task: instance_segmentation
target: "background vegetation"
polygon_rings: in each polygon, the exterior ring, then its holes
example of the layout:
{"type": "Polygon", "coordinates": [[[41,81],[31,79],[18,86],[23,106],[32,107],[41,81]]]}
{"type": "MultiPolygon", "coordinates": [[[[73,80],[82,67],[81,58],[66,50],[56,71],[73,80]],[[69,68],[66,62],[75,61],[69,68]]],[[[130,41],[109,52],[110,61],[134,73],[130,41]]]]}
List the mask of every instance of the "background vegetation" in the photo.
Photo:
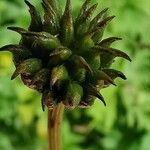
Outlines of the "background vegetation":
{"type": "MultiPolygon", "coordinates": [[[[63,140],[64,150],[146,150],[150,150],[150,67],[150,0],[105,0],[101,1],[97,0],[99,3],[99,10],[102,8],[109,7],[110,9],[109,13],[117,15],[115,19],[108,27],[104,36],[118,36],[123,38],[123,41],[115,44],[114,46],[124,50],[132,57],[133,62],[131,63],[117,59],[113,66],[121,70],[126,74],[128,81],[116,81],[118,85],[117,88],[112,86],[110,88],[103,90],[107,103],[107,107],[104,107],[102,103],[98,101],[89,109],[78,109],[71,111],[66,110],[63,125],[63,140]]],[[[10,77],[15,68],[14,67],[11,58],[11,54],[6,52],[0,53],[0,150],[47,150],[47,136],[46,132],[47,128],[47,113],[42,111],[40,104],[40,95],[36,92],[24,86],[21,82],[19,78],[14,81],[10,81],[10,77]]],[[[30,20],[27,8],[22,0],[0,0],[0,47],[6,44],[19,42],[19,35],[5,29],[7,26],[16,25],[16,26],[27,27],[30,20]]],[[[72,0],[75,15],[83,0],[72,0]]],[[[32,0],[39,10],[41,12],[40,0],[32,0]]],[[[63,6],[65,4],[65,0],[60,0],[63,6]]]]}

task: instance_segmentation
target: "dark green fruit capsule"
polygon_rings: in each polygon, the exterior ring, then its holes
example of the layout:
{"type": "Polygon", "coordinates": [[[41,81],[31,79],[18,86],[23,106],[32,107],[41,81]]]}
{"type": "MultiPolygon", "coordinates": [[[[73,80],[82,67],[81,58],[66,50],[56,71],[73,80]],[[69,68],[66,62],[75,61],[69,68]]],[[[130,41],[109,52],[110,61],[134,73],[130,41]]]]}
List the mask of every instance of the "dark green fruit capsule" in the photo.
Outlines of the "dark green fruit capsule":
{"type": "Polygon", "coordinates": [[[73,62],[73,66],[74,65],[77,67],[83,68],[87,70],[91,75],[93,72],[90,66],[87,62],[82,56],[74,55],[73,57],[72,55],[71,61],[73,62]]]}
{"type": "Polygon", "coordinates": [[[49,56],[50,56],[49,59],[48,66],[50,67],[55,66],[59,64],[61,64],[66,61],[67,61],[70,56],[72,55],[72,51],[69,49],[65,47],[60,47],[56,49],[52,52],[51,52],[49,56]]]}
{"type": "Polygon", "coordinates": [[[34,84],[38,87],[39,91],[42,91],[46,85],[47,84],[50,73],[48,69],[44,68],[42,69],[36,73],[34,77],[33,76],[32,84],[34,84]]]}
{"type": "Polygon", "coordinates": [[[89,96],[87,97],[91,99],[94,95],[95,98],[97,98],[102,101],[105,106],[106,106],[106,103],[103,97],[99,92],[96,87],[95,87],[91,85],[89,85],[88,90],[88,94],[89,96]],[[92,97],[89,97],[90,96],[92,97]]]}
{"type": "Polygon", "coordinates": [[[69,78],[68,72],[65,66],[64,65],[60,65],[62,66],[55,67],[52,69],[50,83],[50,87],[52,87],[57,83],[55,82],[60,82],[59,85],[60,83],[61,85],[61,81],[66,80],[69,78]]]}
{"type": "Polygon", "coordinates": [[[111,77],[106,74],[105,72],[101,71],[96,71],[98,72],[94,72],[94,83],[97,85],[99,85],[101,82],[102,81],[112,84],[116,86],[116,85],[111,77]]]}
{"type": "Polygon", "coordinates": [[[31,75],[34,74],[39,71],[42,67],[42,63],[40,59],[34,58],[30,58],[32,59],[28,59],[22,62],[16,69],[11,78],[12,80],[18,76],[20,74],[26,74],[29,75],[27,74],[31,75]]]}
{"type": "Polygon", "coordinates": [[[72,15],[71,4],[71,0],[67,0],[66,7],[63,15],[61,21],[61,36],[62,42],[64,46],[69,46],[73,40],[74,36],[74,31],[73,20],[72,15]]]}
{"type": "Polygon", "coordinates": [[[80,82],[78,83],[83,83],[86,79],[87,70],[86,70],[83,68],[76,68],[73,73],[74,80],[80,82]]]}
{"type": "Polygon", "coordinates": [[[94,34],[92,38],[95,43],[96,44],[101,41],[103,34],[104,30],[106,26],[115,16],[110,16],[112,17],[108,17],[97,23],[97,24],[93,30],[94,34]]]}
{"type": "Polygon", "coordinates": [[[29,11],[31,18],[31,22],[29,28],[30,31],[35,31],[39,32],[42,31],[42,21],[40,16],[36,10],[36,9],[31,3],[26,0],[25,1],[25,2],[28,6],[29,7],[29,11]]]}
{"type": "Polygon", "coordinates": [[[79,45],[80,45],[79,49],[82,49],[81,54],[88,52],[93,46],[94,48],[94,42],[91,37],[90,35],[87,35],[83,37],[80,39],[79,45]]]}
{"type": "Polygon", "coordinates": [[[22,33],[23,35],[28,37],[32,39],[34,39],[32,47],[36,49],[36,48],[40,48],[46,50],[50,52],[55,49],[61,46],[60,42],[57,38],[57,37],[45,32],[41,32],[35,33],[37,32],[31,32],[27,31],[27,32],[22,33]]]}
{"type": "Polygon", "coordinates": [[[68,88],[66,95],[65,100],[63,100],[63,102],[66,106],[66,107],[70,109],[74,109],[80,102],[82,98],[83,94],[83,90],[82,85],[81,87],[78,83],[74,82],[70,82],[72,83],[69,83],[68,88]]]}
{"type": "Polygon", "coordinates": [[[59,16],[57,15],[61,15],[57,13],[56,10],[57,10],[56,3],[52,0],[50,1],[46,0],[42,0],[42,4],[44,11],[44,16],[43,27],[43,31],[45,31],[51,33],[53,35],[57,34],[57,33],[59,29],[59,16]]]}

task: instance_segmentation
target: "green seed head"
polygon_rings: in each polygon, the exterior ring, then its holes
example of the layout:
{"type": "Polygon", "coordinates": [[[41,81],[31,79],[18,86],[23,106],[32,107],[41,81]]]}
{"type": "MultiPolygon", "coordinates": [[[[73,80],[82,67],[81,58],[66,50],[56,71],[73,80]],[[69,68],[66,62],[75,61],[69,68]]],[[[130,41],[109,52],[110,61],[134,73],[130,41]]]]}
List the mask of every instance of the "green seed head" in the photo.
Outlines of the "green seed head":
{"type": "Polygon", "coordinates": [[[72,109],[76,107],[86,108],[92,105],[97,97],[99,99],[106,105],[103,97],[100,93],[100,90],[107,87],[112,84],[116,85],[114,81],[117,77],[119,77],[125,80],[126,78],[124,74],[119,71],[110,68],[116,57],[121,57],[130,61],[132,61],[127,54],[117,49],[112,48],[111,44],[116,41],[122,39],[115,37],[110,37],[103,40],[103,34],[107,25],[115,16],[108,17],[107,14],[108,8],[104,9],[94,17],[93,14],[95,11],[98,4],[91,5],[91,0],[85,0],[77,16],[73,19],[72,11],[71,0],[66,0],[66,8],[62,11],[57,1],[58,0],[42,0],[42,4],[44,12],[43,19],[38,13],[33,5],[26,0],[25,2],[29,8],[29,12],[31,17],[31,22],[27,30],[19,27],[9,27],[7,28],[21,34],[21,39],[18,45],[7,45],[1,48],[0,51],[10,51],[13,55],[13,59],[16,69],[12,76],[13,79],[20,75],[22,80],[25,85],[42,93],[42,107],[44,111],[46,105],[49,109],[53,109],[58,103],[63,103],[68,108],[72,109]]]}

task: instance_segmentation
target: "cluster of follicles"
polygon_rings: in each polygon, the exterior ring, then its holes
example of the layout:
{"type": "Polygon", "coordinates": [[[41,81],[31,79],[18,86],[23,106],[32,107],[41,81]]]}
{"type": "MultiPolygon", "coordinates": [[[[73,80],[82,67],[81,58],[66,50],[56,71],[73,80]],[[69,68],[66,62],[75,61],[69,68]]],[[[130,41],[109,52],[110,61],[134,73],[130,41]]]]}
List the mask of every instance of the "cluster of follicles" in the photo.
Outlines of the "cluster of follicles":
{"type": "Polygon", "coordinates": [[[25,0],[25,2],[29,8],[31,19],[30,27],[26,30],[19,27],[9,27],[7,28],[21,34],[21,39],[18,45],[7,45],[1,48],[0,51],[10,51],[13,55],[13,59],[16,69],[11,78],[12,79],[16,78],[19,74],[25,85],[32,89],[39,91],[42,95],[42,105],[43,111],[46,105],[49,109],[53,109],[59,103],[63,103],[68,108],[72,109],[76,107],[86,108],[92,105],[97,97],[106,105],[103,97],[100,93],[100,90],[109,86],[110,84],[115,85],[114,80],[118,77],[126,79],[125,75],[119,71],[110,68],[111,65],[116,57],[121,57],[131,61],[127,54],[117,49],[111,48],[111,44],[115,41],[121,39],[116,37],[110,37],[102,40],[104,30],[107,25],[114,17],[114,16],[107,17],[107,8],[103,10],[95,16],[92,16],[98,4],[91,5],[91,0],[86,0],[83,4],[76,17],[72,16],[71,0],[67,0],[65,10],[61,12],[61,9],[55,0],[42,0],[42,4],[44,12],[43,18],[41,18],[33,5],[25,0]]]}

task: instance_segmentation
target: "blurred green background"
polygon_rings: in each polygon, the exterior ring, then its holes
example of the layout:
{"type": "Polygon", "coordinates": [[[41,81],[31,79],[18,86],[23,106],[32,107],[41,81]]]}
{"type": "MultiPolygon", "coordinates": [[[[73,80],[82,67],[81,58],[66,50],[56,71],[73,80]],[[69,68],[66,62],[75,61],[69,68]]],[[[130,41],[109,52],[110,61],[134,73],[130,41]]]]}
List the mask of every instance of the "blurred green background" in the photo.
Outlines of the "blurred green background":
{"type": "MultiPolygon", "coordinates": [[[[89,109],[76,109],[72,111],[66,110],[63,122],[63,149],[66,150],[144,150],[150,150],[150,69],[150,0],[100,0],[93,0],[93,2],[99,2],[97,14],[102,8],[109,7],[109,15],[116,15],[116,17],[112,23],[107,27],[104,37],[113,36],[123,37],[123,41],[116,43],[114,46],[127,52],[131,57],[133,61],[130,63],[123,60],[117,59],[113,66],[115,68],[124,72],[129,80],[125,81],[121,81],[117,78],[116,83],[118,84],[117,88],[112,86],[102,91],[107,103],[107,107],[104,107],[102,103],[98,101],[89,109]]],[[[40,94],[24,86],[18,77],[14,82],[9,79],[15,69],[12,62],[10,53],[6,52],[1,52],[0,55],[0,150],[47,150],[47,112],[42,111],[40,103],[40,94]]],[[[19,42],[19,34],[6,30],[6,27],[13,25],[27,28],[30,20],[27,8],[22,0],[0,0],[0,47],[6,44],[15,43],[19,42]]],[[[75,16],[83,1],[81,0],[72,0],[75,16]]],[[[42,14],[42,9],[40,4],[41,0],[31,0],[42,14]]],[[[60,3],[64,6],[66,0],[60,0],[60,3]]]]}

